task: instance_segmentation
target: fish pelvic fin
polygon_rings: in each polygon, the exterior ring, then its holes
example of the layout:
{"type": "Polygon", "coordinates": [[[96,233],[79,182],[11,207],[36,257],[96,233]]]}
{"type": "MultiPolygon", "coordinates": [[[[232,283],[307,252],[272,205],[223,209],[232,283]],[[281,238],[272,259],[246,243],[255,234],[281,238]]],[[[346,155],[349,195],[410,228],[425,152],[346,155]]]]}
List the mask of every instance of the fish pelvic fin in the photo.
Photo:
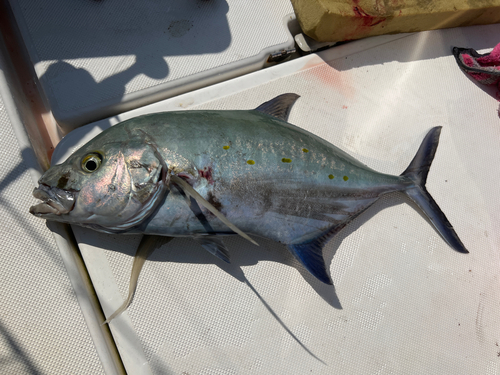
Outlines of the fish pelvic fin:
{"type": "Polygon", "coordinates": [[[330,228],[317,237],[307,241],[297,244],[291,244],[287,245],[288,249],[303,266],[316,278],[326,284],[332,285],[333,283],[327,271],[322,251],[325,244],[347,225],[347,222],[343,222],[330,228]]]}
{"type": "Polygon", "coordinates": [[[150,255],[158,248],[172,240],[172,237],[164,237],[144,235],[136,251],[131,272],[128,295],[126,299],[119,308],[106,319],[101,325],[108,324],[112,320],[125,311],[131,303],[136,290],[140,273],[145,262],[150,255]]]}
{"type": "Polygon", "coordinates": [[[292,93],[285,93],[274,98],[262,104],[258,107],[255,110],[269,115],[282,120],[287,121],[290,110],[293,105],[300,96],[296,94],[292,93]]]}
{"type": "Polygon", "coordinates": [[[221,237],[215,236],[198,236],[192,238],[206,250],[220,259],[227,263],[230,263],[229,252],[223,242],[221,237]]]}
{"type": "Polygon", "coordinates": [[[462,253],[467,253],[469,252],[461,241],[450,223],[435,201],[425,188],[427,177],[438,146],[441,129],[441,127],[434,127],[428,133],[422,142],[416,154],[408,167],[401,175],[410,179],[414,184],[403,191],[421,210],[437,231],[448,244],[455,250],[462,253]]]}

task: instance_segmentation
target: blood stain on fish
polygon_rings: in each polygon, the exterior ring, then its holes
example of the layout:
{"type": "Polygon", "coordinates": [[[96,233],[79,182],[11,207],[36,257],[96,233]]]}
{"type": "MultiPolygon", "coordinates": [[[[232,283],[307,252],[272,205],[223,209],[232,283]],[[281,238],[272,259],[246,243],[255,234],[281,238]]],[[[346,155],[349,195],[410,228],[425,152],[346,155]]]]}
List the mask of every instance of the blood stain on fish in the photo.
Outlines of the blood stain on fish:
{"type": "Polygon", "coordinates": [[[204,167],[204,169],[202,170],[198,170],[198,172],[199,176],[206,179],[209,184],[213,184],[212,172],[212,168],[210,166],[208,167],[204,167]]]}

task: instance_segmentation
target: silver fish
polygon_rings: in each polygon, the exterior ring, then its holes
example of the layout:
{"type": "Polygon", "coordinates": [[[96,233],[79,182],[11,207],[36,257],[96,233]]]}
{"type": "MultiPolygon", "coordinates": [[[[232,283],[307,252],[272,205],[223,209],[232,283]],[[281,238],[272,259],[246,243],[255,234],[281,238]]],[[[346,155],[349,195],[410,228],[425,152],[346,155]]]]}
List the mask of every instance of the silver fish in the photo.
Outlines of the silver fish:
{"type": "Polygon", "coordinates": [[[444,240],[456,251],[468,253],[452,226],[424,186],[438,145],[441,128],[436,127],[430,130],[407,169],[399,176],[376,172],[325,140],[286,122],[290,108],[299,96],[295,94],[283,94],[263,104],[254,110],[222,111],[187,111],[150,114],[125,121],[101,133],[69,157],[64,163],[52,167],[41,178],[33,195],[44,202],[30,208],[32,214],[46,219],[79,225],[108,233],[138,233],[171,237],[188,236],[219,258],[229,262],[229,254],[222,240],[223,236],[239,234],[255,243],[247,234],[271,239],[283,243],[309,272],[324,283],[331,284],[322,255],[322,247],[351,221],[385,194],[398,191],[406,194],[421,210],[444,240]]]}

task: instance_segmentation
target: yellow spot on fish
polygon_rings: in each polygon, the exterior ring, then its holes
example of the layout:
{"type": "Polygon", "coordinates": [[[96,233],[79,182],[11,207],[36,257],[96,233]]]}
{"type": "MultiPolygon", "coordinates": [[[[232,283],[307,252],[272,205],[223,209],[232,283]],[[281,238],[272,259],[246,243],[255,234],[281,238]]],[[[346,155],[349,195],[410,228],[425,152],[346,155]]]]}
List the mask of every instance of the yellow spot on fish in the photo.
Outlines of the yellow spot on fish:
{"type": "Polygon", "coordinates": [[[310,151],[308,149],[304,148],[301,150],[305,153],[308,153],[310,151]]]}
{"type": "Polygon", "coordinates": [[[247,160],[247,164],[252,165],[256,164],[255,163],[255,161],[251,160],[247,160]]]}
{"type": "Polygon", "coordinates": [[[290,163],[293,161],[291,159],[287,158],[282,158],[282,162],[285,163],[290,163]]]}
{"type": "Polygon", "coordinates": [[[225,150],[227,150],[231,147],[227,145],[225,146],[223,146],[224,151],[225,150]]]}
{"type": "Polygon", "coordinates": [[[334,179],[334,175],[330,174],[328,177],[330,178],[328,179],[334,179]]]}
{"type": "Polygon", "coordinates": [[[343,179],[345,181],[347,181],[349,179],[348,176],[344,176],[343,179]]]}

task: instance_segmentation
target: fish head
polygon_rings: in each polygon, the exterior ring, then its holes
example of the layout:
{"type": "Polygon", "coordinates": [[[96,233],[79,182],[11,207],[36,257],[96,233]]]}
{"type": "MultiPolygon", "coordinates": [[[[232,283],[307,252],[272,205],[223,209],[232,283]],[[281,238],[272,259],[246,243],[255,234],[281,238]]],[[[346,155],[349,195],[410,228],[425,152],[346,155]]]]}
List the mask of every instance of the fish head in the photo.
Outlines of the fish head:
{"type": "Polygon", "coordinates": [[[34,190],[33,196],[43,202],[29,208],[33,215],[50,220],[80,225],[107,232],[122,231],[139,224],[154,210],[166,189],[161,177],[168,171],[162,172],[162,163],[156,149],[143,141],[124,140],[112,141],[106,136],[95,141],[91,141],[73,154],[63,163],[52,167],[44,173],[39,182],[39,187],[34,190]]]}

